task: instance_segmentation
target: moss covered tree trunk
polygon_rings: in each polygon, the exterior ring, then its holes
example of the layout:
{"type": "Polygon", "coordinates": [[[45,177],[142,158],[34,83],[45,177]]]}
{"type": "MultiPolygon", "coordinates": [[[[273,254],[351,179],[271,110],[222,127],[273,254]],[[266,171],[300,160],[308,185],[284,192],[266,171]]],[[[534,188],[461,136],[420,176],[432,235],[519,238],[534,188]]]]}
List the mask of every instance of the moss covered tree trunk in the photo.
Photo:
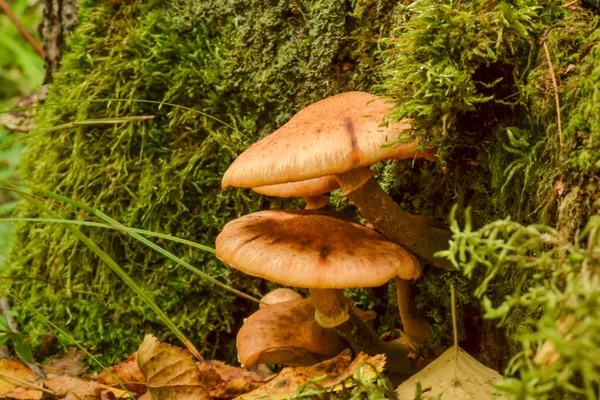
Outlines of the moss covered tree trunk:
{"type": "MultiPolygon", "coordinates": [[[[31,141],[21,169],[22,178],[36,186],[65,195],[102,211],[129,226],[167,233],[211,246],[223,223],[244,213],[285,204],[241,190],[220,191],[219,180],[231,161],[251,143],[282,125],[299,109],[326,96],[350,90],[364,90],[390,97],[398,104],[392,118],[413,117],[415,138],[437,150],[438,162],[393,162],[378,167],[378,179],[405,211],[430,217],[440,226],[447,226],[451,206],[472,207],[475,227],[508,215],[520,223],[544,223],[556,227],[567,240],[573,240],[592,214],[597,213],[600,123],[597,94],[600,61],[598,17],[590,10],[553,1],[514,0],[440,1],[275,1],[81,1],[77,28],[66,43],[62,66],[54,77],[47,103],[57,105],[39,112],[38,129],[83,119],[152,115],[154,119],[115,125],[82,125],[44,134],[31,141]],[[563,117],[559,128],[557,110],[563,117]]],[[[146,331],[170,336],[154,314],[88,250],[60,226],[51,224],[20,224],[11,255],[11,274],[32,279],[15,280],[14,286],[28,302],[106,359],[117,358],[136,348],[146,331]]],[[[87,228],[83,230],[133,276],[209,357],[216,353],[233,359],[233,336],[253,305],[211,285],[121,233],[87,228]]],[[[429,268],[419,285],[419,309],[435,326],[431,347],[450,340],[448,281],[455,281],[462,310],[481,318],[480,302],[471,295],[484,274],[467,281],[461,274],[429,268]]],[[[266,285],[227,269],[210,254],[161,240],[160,244],[206,272],[250,294],[259,295],[266,285]]],[[[502,367],[507,357],[491,345],[511,329],[493,332],[490,323],[467,324],[464,334],[491,366],[502,367]]],[[[362,306],[384,311],[378,328],[391,329],[397,322],[392,290],[378,289],[375,296],[353,293],[362,306]]],[[[508,273],[491,285],[488,294],[494,302],[513,292],[519,283],[508,273]]],[[[32,313],[21,307],[26,329],[38,334],[47,329],[32,313]]],[[[88,216],[67,207],[54,207],[63,217],[88,220],[88,216]]],[[[332,204],[352,214],[353,209],[335,193],[332,204]]],[[[22,203],[20,216],[41,216],[36,209],[22,203]]]]}

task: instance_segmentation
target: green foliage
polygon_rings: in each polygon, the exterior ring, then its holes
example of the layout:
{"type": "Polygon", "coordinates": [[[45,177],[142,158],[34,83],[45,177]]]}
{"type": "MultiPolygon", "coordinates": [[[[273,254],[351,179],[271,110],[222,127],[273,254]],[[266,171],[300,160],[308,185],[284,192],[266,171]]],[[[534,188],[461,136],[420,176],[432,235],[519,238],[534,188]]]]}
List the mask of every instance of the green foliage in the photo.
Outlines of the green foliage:
{"type": "MultiPolygon", "coordinates": [[[[44,76],[43,63],[42,59],[22,36],[9,18],[4,13],[0,13],[0,111],[8,108],[21,97],[37,89],[41,83],[44,76]]],[[[6,2],[17,19],[29,30],[31,34],[35,35],[35,28],[41,17],[41,4],[28,5],[27,0],[8,0],[6,2]]]]}
{"type": "Polygon", "coordinates": [[[485,269],[485,278],[480,283],[476,295],[482,297],[487,319],[497,319],[501,324],[518,324],[517,338],[521,347],[520,351],[514,356],[506,370],[507,378],[498,387],[517,398],[573,398],[579,396],[590,399],[597,399],[600,379],[600,279],[597,273],[600,266],[600,216],[591,217],[576,243],[569,242],[555,229],[542,225],[523,226],[507,219],[496,221],[473,231],[468,214],[462,230],[455,221],[452,227],[454,235],[448,256],[469,277],[478,269],[485,269]],[[518,282],[504,300],[495,304],[486,296],[491,286],[505,282],[505,275],[512,275],[518,282]],[[523,318],[524,312],[529,318],[523,318]]]}
{"type": "MultiPolygon", "coordinates": [[[[14,331],[9,327],[6,319],[4,315],[0,315],[0,344],[5,345],[9,343],[9,342],[13,344],[16,353],[26,362],[32,364],[34,363],[33,355],[30,347],[28,343],[24,337],[19,333],[14,331]]],[[[13,310],[12,316],[16,315],[13,310]]]]}

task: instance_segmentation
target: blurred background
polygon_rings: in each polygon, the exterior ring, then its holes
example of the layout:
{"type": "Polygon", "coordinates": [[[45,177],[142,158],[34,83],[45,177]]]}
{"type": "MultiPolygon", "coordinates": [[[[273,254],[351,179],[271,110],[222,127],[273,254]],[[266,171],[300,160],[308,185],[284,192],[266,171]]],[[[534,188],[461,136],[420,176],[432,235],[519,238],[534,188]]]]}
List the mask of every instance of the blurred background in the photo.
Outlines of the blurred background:
{"type": "MultiPolygon", "coordinates": [[[[43,59],[25,39],[5,12],[0,7],[0,112],[16,106],[25,97],[40,89],[44,76],[44,66],[43,59]]],[[[41,42],[37,29],[42,17],[42,2],[35,0],[1,0],[3,6],[9,8],[22,25],[33,37],[37,42],[41,42]]],[[[14,176],[22,148],[22,143],[6,148],[0,148],[0,179],[10,178],[14,176]]],[[[5,126],[11,123],[4,124],[10,116],[4,113],[0,117],[0,135],[0,146],[27,133],[11,131],[5,126]]],[[[12,224],[0,224],[0,267],[7,251],[12,229],[12,224]]],[[[0,190],[0,216],[7,216],[15,205],[15,196],[4,190],[0,190]]]]}

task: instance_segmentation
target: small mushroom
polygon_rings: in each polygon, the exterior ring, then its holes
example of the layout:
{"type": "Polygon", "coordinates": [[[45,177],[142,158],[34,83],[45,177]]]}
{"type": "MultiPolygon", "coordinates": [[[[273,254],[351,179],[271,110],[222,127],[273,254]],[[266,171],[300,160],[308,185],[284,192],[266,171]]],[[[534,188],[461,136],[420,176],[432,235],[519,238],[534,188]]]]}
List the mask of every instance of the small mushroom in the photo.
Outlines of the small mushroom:
{"type": "Polygon", "coordinates": [[[302,299],[302,295],[290,289],[284,288],[279,288],[270,292],[266,295],[261,298],[259,307],[262,308],[275,304],[289,301],[294,300],[302,299]]]}
{"type": "MultiPolygon", "coordinates": [[[[305,288],[309,288],[315,308],[315,320],[323,327],[334,328],[350,345],[357,352],[364,352],[368,354],[390,353],[375,332],[357,317],[342,294],[341,289],[348,288],[381,286],[393,278],[410,279],[420,277],[421,265],[412,254],[375,231],[337,217],[332,212],[316,211],[286,210],[282,211],[262,211],[244,216],[226,224],[216,240],[216,253],[218,258],[230,266],[248,274],[266,279],[281,284],[305,288]]],[[[403,354],[395,361],[401,369],[408,370],[410,366],[403,354]]]]}
{"type": "Polygon", "coordinates": [[[326,176],[297,182],[290,182],[273,185],[255,187],[251,189],[256,192],[264,195],[283,198],[298,197],[302,197],[306,204],[305,209],[317,209],[325,207],[329,204],[329,200],[324,194],[339,188],[339,184],[334,176],[326,176]]]}
{"type": "Polygon", "coordinates": [[[257,364],[283,364],[291,366],[303,366],[312,365],[335,356],[346,348],[347,344],[334,330],[321,327],[314,319],[315,307],[310,299],[297,299],[271,305],[261,309],[248,318],[237,335],[237,346],[239,359],[243,366],[248,369],[257,364]]]}

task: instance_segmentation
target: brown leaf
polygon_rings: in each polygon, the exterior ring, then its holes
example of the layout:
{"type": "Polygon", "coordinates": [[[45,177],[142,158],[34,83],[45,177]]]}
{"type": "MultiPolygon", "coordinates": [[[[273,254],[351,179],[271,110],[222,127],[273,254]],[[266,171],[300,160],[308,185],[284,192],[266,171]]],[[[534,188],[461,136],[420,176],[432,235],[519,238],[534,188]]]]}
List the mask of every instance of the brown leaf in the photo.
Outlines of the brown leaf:
{"type": "Polygon", "coordinates": [[[57,398],[77,399],[81,400],[120,399],[124,399],[130,397],[126,391],[114,388],[94,382],[88,382],[79,378],[62,375],[48,375],[44,382],[45,387],[54,392],[57,398]]]}
{"type": "Polygon", "coordinates": [[[195,400],[210,399],[208,391],[201,379],[201,375],[192,357],[182,349],[160,342],[153,335],[146,335],[138,350],[137,359],[138,367],[146,379],[148,391],[144,397],[154,400],[168,399],[173,400],[195,400]]]}
{"type": "Polygon", "coordinates": [[[252,391],[261,387],[263,383],[249,381],[244,378],[237,378],[230,380],[226,381],[210,389],[210,394],[213,399],[232,399],[236,397],[252,391]]]}
{"type": "Polygon", "coordinates": [[[4,375],[0,377],[0,397],[4,398],[30,400],[37,400],[42,398],[42,392],[19,383],[18,381],[26,382],[29,385],[41,387],[41,381],[36,383],[37,375],[21,362],[15,359],[4,358],[0,360],[0,374],[4,375]]]}
{"type": "Polygon", "coordinates": [[[230,399],[259,388],[266,381],[271,377],[264,377],[255,372],[232,366],[218,360],[213,360],[208,363],[210,370],[220,378],[220,383],[208,385],[211,397],[217,399],[230,399]]]}
{"type": "Polygon", "coordinates": [[[147,390],[145,382],[145,378],[141,371],[139,370],[136,357],[137,353],[132,353],[128,359],[117,365],[110,367],[97,376],[89,378],[92,380],[105,385],[113,387],[120,387],[118,383],[107,373],[109,372],[125,386],[129,390],[137,394],[144,394],[147,390]]]}
{"type": "Polygon", "coordinates": [[[229,365],[221,361],[217,360],[213,360],[208,363],[213,370],[221,377],[223,381],[228,381],[236,379],[244,379],[251,382],[263,382],[267,381],[271,379],[273,375],[272,373],[268,376],[261,375],[255,371],[249,371],[242,368],[229,365]]]}
{"type": "MultiPolygon", "coordinates": [[[[350,351],[346,350],[334,359],[328,360],[310,367],[284,368],[277,377],[261,387],[247,394],[237,397],[241,400],[248,400],[268,398],[273,400],[280,399],[285,399],[294,394],[298,387],[316,378],[319,378],[319,385],[327,389],[334,388],[348,378],[356,375],[358,367],[366,363],[370,364],[378,371],[382,371],[385,364],[385,355],[379,355],[370,357],[362,353],[357,356],[354,361],[351,362],[350,351]]],[[[374,371],[369,368],[364,370],[363,378],[369,379],[370,376],[374,376],[374,371]]]]}
{"type": "Polygon", "coordinates": [[[42,366],[42,370],[47,374],[60,375],[78,376],[84,373],[86,369],[84,365],[85,353],[81,350],[75,347],[69,347],[67,353],[64,353],[51,359],[46,365],[42,366]]]}
{"type": "Polygon", "coordinates": [[[204,383],[207,388],[211,388],[223,382],[224,382],[223,378],[207,363],[196,362],[197,368],[199,369],[201,377],[201,381],[204,383]]]}

